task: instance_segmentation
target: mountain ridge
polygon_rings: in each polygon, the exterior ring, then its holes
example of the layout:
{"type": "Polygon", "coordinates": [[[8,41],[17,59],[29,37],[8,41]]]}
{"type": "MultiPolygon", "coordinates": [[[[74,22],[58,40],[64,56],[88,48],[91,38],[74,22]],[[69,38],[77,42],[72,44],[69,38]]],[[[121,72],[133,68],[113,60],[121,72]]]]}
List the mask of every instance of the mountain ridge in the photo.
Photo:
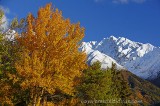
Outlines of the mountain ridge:
{"type": "Polygon", "coordinates": [[[153,44],[147,43],[143,44],[143,43],[132,41],[126,38],[122,37],[119,37],[117,38],[113,35],[107,38],[103,38],[101,41],[97,42],[99,41],[82,42],[82,44],[80,48],[80,50],[85,52],[88,56],[88,63],[91,64],[96,61],[100,61],[102,64],[102,68],[112,67],[110,65],[112,62],[117,64],[118,68],[125,68],[134,74],[144,79],[155,79],[157,78],[159,73],[160,73],[160,48],[152,45],[153,44]],[[110,62],[108,61],[109,59],[110,61],[110,62]]]}

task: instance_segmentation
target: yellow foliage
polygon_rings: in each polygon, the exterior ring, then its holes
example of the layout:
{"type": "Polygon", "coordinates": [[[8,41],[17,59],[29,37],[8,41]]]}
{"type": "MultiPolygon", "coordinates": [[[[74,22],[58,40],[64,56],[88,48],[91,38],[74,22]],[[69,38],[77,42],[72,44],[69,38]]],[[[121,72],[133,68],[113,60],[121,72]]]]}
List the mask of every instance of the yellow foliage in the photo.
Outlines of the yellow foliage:
{"type": "Polygon", "coordinates": [[[26,31],[16,38],[18,42],[19,46],[23,47],[23,51],[20,52],[21,59],[15,63],[15,65],[18,75],[22,78],[22,83],[21,85],[23,89],[31,89],[33,98],[41,97],[45,91],[51,94],[54,94],[55,90],[58,89],[67,94],[73,94],[74,88],[75,83],[74,82],[75,78],[80,76],[83,70],[86,66],[86,55],[78,50],[79,46],[80,46],[80,42],[84,36],[84,28],[81,28],[79,23],[75,24],[71,24],[69,19],[64,19],[62,16],[62,12],[57,9],[55,10],[51,9],[51,4],[47,4],[44,8],[39,8],[38,14],[36,18],[31,14],[28,15],[27,20],[27,24],[26,31]]]}
{"type": "Polygon", "coordinates": [[[9,95],[12,95],[13,91],[10,85],[8,85],[8,83],[5,83],[2,78],[0,81],[1,90],[0,91],[0,103],[2,106],[6,106],[4,105],[7,104],[10,106],[13,106],[12,101],[12,96],[9,95]]]}

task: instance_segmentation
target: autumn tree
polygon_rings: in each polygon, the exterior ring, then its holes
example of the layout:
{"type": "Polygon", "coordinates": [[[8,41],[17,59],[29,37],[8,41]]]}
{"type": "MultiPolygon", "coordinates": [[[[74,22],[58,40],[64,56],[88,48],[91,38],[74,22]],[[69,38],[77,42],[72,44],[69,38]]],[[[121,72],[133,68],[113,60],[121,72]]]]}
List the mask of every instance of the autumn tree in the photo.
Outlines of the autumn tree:
{"type": "Polygon", "coordinates": [[[47,4],[44,8],[40,8],[38,12],[37,17],[35,17],[31,14],[28,15],[27,20],[27,25],[24,32],[21,33],[16,39],[19,46],[24,49],[20,52],[19,51],[20,60],[15,62],[16,72],[17,70],[18,81],[21,81],[21,86],[23,90],[29,90],[30,98],[30,104],[35,106],[45,105],[47,94],[51,94],[54,95],[57,90],[70,95],[74,95],[74,87],[76,84],[76,78],[81,76],[82,70],[84,70],[86,66],[86,58],[85,54],[79,51],[78,49],[81,43],[81,41],[84,36],[84,28],[81,28],[79,23],[75,24],[71,24],[70,20],[62,18],[62,12],[57,9],[52,9],[51,4],[47,4]]]}

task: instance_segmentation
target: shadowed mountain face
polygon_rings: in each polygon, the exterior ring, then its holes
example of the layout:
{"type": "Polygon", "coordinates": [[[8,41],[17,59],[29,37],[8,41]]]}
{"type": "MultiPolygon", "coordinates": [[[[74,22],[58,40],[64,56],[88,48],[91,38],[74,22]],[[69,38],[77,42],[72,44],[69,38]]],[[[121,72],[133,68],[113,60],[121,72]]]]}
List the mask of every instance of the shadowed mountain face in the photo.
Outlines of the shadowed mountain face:
{"type": "Polygon", "coordinates": [[[156,79],[152,80],[147,80],[154,84],[160,88],[160,77],[159,75],[156,79]]]}
{"type": "Polygon", "coordinates": [[[119,37],[117,38],[113,36],[108,37],[110,38],[104,38],[102,41],[98,42],[97,41],[83,42],[81,47],[80,48],[81,51],[85,51],[88,56],[88,63],[91,64],[96,61],[100,61],[102,64],[102,68],[112,67],[111,66],[111,64],[112,62],[116,64],[117,66],[117,68],[124,69],[124,68],[128,70],[141,78],[146,79],[153,80],[157,78],[159,73],[160,73],[160,48],[158,47],[156,47],[148,43],[146,44],[141,43],[132,41],[128,39],[123,37],[119,37]]]}
{"type": "MultiPolygon", "coordinates": [[[[126,70],[122,71],[121,72],[124,78],[129,84],[131,88],[132,91],[131,100],[135,100],[139,102],[139,106],[141,104],[145,105],[144,104],[148,106],[149,105],[153,105],[153,106],[157,104],[157,106],[159,102],[160,104],[160,88],[151,83],[150,82],[140,78],[128,71],[124,71],[126,70]]],[[[138,103],[137,104],[138,106],[138,103]]]]}

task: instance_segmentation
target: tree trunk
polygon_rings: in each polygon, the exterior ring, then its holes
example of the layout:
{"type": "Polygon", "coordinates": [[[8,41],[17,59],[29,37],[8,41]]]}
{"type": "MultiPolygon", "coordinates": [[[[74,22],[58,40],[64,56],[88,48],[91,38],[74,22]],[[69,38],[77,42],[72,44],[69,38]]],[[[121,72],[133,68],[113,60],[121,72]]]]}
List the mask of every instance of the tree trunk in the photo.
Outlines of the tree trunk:
{"type": "Polygon", "coordinates": [[[32,106],[40,106],[40,100],[41,100],[40,96],[36,96],[38,95],[36,94],[33,99],[33,101],[32,106]]]}
{"type": "Polygon", "coordinates": [[[42,89],[40,90],[39,88],[38,90],[36,86],[35,89],[32,93],[33,95],[33,99],[32,106],[46,106],[44,105],[43,105],[45,100],[43,101],[44,96],[43,98],[44,90],[42,89]]]}

